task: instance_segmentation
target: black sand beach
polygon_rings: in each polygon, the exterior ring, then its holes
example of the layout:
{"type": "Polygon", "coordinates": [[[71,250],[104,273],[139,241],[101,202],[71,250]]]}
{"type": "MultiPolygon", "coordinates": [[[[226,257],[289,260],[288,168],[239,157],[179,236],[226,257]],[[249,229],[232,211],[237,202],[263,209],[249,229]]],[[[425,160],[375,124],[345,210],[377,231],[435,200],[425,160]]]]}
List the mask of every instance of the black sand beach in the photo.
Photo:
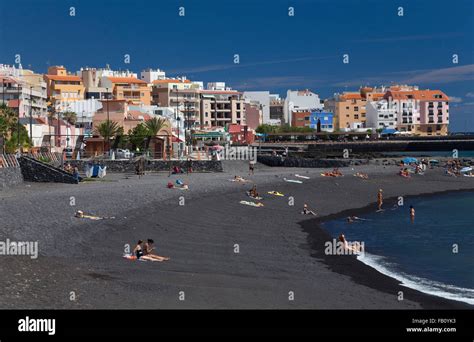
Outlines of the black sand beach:
{"type": "Polygon", "coordinates": [[[168,177],[168,173],[150,174],[140,179],[130,175],[110,174],[103,182],[87,182],[77,185],[28,183],[0,193],[0,240],[39,241],[39,257],[35,261],[28,257],[0,256],[0,307],[17,309],[76,308],[106,309],[123,308],[159,309],[164,308],[219,309],[223,308],[238,309],[300,308],[309,309],[446,309],[473,308],[469,305],[425,294],[400,286],[398,282],[357,261],[354,257],[329,257],[323,254],[322,244],[332,238],[318,226],[319,220],[341,213],[356,212],[374,204],[378,188],[383,188],[386,198],[392,197],[474,189],[474,180],[466,177],[455,178],[444,176],[441,169],[431,170],[425,175],[405,179],[396,175],[399,167],[370,165],[343,169],[344,178],[321,178],[319,169],[272,168],[257,165],[256,174],[250,177],[264,196],[264,208],[256,208],[239,204],[239,200],[248,200],[244,192],[251,186],[228,181],[236,174],[246,177],[246,163],[224,162],[224,172],[216,174],[197,174],[168,177]],[[154,238],[158,253],[172,258],[167,263],[131,261],[122,258],[125,243],[132,247],[137,239],[154,238]],[[95,221],[73,218],[76,209],[101,216],[115,216],[113,220],[95,221]],[[189,181],[190,191],[167,189],[165,184],[178,178],[189,181]],[[316,221],[300,214],[304,202],[321,214],[316,221]],[[284,182],[283,177],[295,179],[294,173],[312,177],[301,185],[284,182]],[[287,197],[274,197],[266,193],[273,189],[295,197],[295,206],[289,206],[287,197]],[[370,178],[364,181],[351,175],[357,171],[369,173],[370,178]],[[404,290],[404,301],[398,301],[397,293],[404,290]],[[184,196],[185,204],[179,206],[180,196],[184,196]],[[71,207],[71,195],[76,205],[71,207]],[[240,253],[234,253],[237,244],[240,253]],[[72,291],[76,298],[70,301],[72,291]]]}

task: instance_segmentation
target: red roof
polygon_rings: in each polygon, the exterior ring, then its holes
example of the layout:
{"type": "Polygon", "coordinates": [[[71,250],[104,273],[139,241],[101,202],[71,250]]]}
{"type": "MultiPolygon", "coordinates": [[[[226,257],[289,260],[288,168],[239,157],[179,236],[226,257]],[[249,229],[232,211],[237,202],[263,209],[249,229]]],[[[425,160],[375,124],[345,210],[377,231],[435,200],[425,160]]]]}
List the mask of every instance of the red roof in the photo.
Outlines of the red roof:
{"type": "Polygon", "coordinates": [[[146,82],[132,77],[108,77],[109,80],[113,83],[118,83],[135,84],[146,84],[146,82]]]}
{"type": "Polygon", "coordinates": [[[51,80],[58,81],[75,81],[82,82],[82,80],[79,76],[69,75],[50,75],[46,74],[45,77],[51,80]]]}
{"type": "Polygon", "coordinates": [[[410,91],[389,91],[386,96],[392,96],[393,99],[397,99],[402,100],[411,98],[422,101],[438,101],[442,100],[445,101],[449,101],[449,97],[446,94],[439,90],[414,90],[410,91]],[[440,96],[435,98],[435,95],[440,96]]]}

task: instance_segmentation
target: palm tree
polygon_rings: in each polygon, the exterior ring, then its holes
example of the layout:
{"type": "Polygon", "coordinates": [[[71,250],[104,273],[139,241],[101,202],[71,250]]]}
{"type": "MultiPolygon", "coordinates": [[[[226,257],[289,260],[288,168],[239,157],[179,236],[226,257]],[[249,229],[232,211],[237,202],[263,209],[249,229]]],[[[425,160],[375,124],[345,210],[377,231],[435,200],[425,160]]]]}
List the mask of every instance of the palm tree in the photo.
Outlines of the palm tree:
{"type": "Polygon", "coordinates": [[[9,107],[4,103],[3,102],[0,106],[0,117],[2,118],[3,124],[6,128],[6,130],[4,133],[7,138],[9,138],[11,134],[11,132],[15,127],[17,123],[18,119],[18,116],[16,111],[9,107]]]}
{"type": "Polygon", "coordinates": [[[77,115],[75,112],[71,111],[67,111],[63,113],[63,119],[67,122],[68,126],[67,131],[67,146],[69,146],[69,137],[70,125],[74,125],[75,124],[77,119],[77,115]]]}
{"type": "Polygon", "coordinates": [[[164,118],[153,117],[153,118],[145,122],[145,127],[147,132],[147,136],[146,147],[148,149],[151,140],[156,138],[156,137],[163,129],[168,127],[168,121],[164,118]]]}
{"type": "Polygon", "coordinates": [[[164,128],[168,127],[168,122],[166,119],[162,118],[153,117],[153,118],[145,122],[145,126],[147,130],[147,134],[149,138],[153,138],[157,136],[164,128]]]}
{"type": "Polygon", "coordinates": [[[64,120],[69,124],[73,125],[76,123],[77,119],[77,115],[75,112],[71,111],[67,111],[62,114],[64,120]]]}
{"type": "Polygon", "coordinates": [[[107,143],[107,150],[109,147],[108,148],[110,141],[110,140],[118,135],[122,132],[123,132],[123,128],[119,126],[120,125],[116,122],[108,120],[106,120],[102,122],[95,128],[94,132],[99,135],[103,137],[105,142],[107,143]]]}

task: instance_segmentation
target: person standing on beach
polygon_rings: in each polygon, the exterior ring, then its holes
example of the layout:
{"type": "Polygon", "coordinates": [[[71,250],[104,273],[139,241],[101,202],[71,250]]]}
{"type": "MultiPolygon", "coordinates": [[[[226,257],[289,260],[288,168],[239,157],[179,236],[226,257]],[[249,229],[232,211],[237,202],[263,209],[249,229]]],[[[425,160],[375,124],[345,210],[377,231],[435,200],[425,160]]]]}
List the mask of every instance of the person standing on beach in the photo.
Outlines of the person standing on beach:
{"type": "Polygon", "coordinates": [[[381,189],[380,188],[377,196],[377,200],[378,208],[379,211],[382,210],[383,200],[383,190],[381,189]]]}
{"type": "Polygon", "coordinates": [[[254,166],[255,162],[251,160],[249,162],[249,176],[252,175],[254,175],[254,166]]]}

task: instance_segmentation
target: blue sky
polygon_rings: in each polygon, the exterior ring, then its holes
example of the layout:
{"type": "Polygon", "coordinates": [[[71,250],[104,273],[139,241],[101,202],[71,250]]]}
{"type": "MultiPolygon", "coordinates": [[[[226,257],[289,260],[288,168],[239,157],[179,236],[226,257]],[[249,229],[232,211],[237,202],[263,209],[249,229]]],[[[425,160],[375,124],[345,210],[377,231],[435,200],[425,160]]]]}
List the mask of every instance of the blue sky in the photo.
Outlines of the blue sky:
{"type": "Polygon", "coordinates": [[[113,69],[131,69],[138,72],[145,67],[162,68],[169,76],[184,75],[193,80],[222,81],[239,90],[267,90],[284,95],[287,89],[309,88],[323,97],[330,97],[335,91],[357,90],[360,85],[388,85],[399,82],[416,84],[424,88],[441,89],[451,97],[451,130],[474,130],[474,1],[470,0],[292,0],[199,0],[0,0],[0,63],[13,64],[15,54],[20,54],[23,66],[44,73],[49,65],[62,64],[74,72],[82,66],[102,67],[108,63],[113,69]],[[185,7],[185,17],[178,16],[179,6],[185,7]],[[68,12],[71,6],[75,7],[76,15],[72,18],[68,12]],[[452,64],[453,54],[459,55],[459,64],[452,64]],[[124,64],[124,54],[130,54],[130,64],[124,64]],[[234,54],[239,54],[241,64],[234,64],[234,54]],[[343,54],[349,54],[349,64],[343,64],[343,54]],[[288,16],[289,6],[294,7],[294,17],[288,16]],[[398,7],[403,7],[404,15],[398,16],[398,7]]]}

